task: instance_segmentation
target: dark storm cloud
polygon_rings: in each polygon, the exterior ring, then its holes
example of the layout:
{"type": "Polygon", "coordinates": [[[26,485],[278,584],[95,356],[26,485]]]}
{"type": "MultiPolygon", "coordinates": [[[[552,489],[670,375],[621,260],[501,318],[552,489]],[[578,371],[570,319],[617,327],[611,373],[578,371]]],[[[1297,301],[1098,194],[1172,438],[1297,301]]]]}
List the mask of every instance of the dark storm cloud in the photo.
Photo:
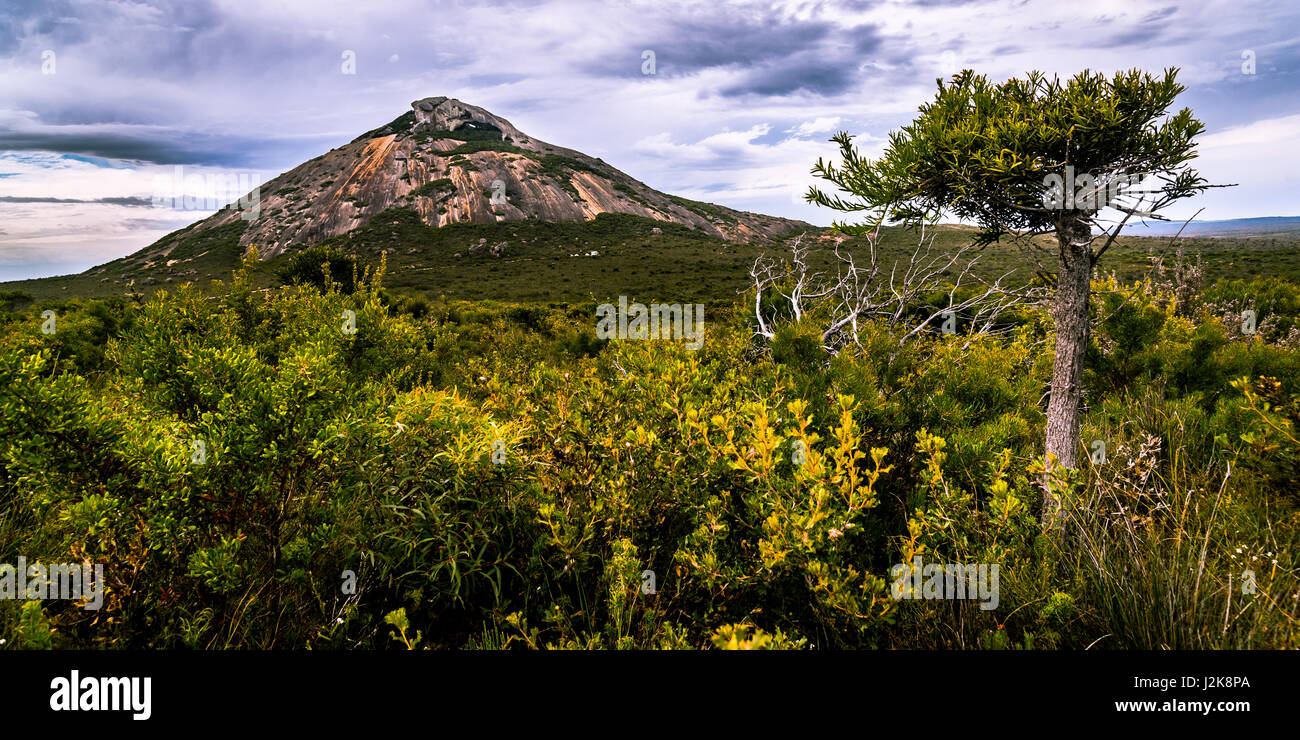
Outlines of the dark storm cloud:
{"type": "Polygon", "coordinates": [[[835,26],[827,22],[800,22],[784,23],[773,17],[743,21],[723,14],[712,18],[686,19],[681,23],[665,29],[657,38],[650,38],[640,42],[640,48],[654,50],[661,70],[673,74],[687,74],[708,68],[732,66],[746,67],[800,53],[828,39],[835,30],[835,26]]]}
{"type": "MultiPolygon", "coordinates": [[[[768,9],[745,17],[729,11],[682,13],[678,12],[647,18],[645,24],[651,28],[631,35],[626,44],[629,56],[639,58],[642,49],[655,52],[659,75],[688,75],[712,68],[748,68],[795,55],[820,46],[844,31],[830,21],[786,20],[768,9]]],[[[639,73],[639,65],[611,63],[607,56],[586,63],[582,71],[597,76],[626,76],[639,73]]]]}
{"type": "Polygon", "coordinates": [[[746,78],[743,82],[724,88],[720,93],[726,97],[750,95],[775,96],[787,95],[797,92],[805,92],[819,95],[834,96],[849,91],[859,78],[858,69],[833,62],[810,61],[804,62],[778,64],[754,70],[746,74],[746,78]]]}
{"type": "Polygon", "coordinates": [[[77,133],[0,131],[0,150],[17,151],[38,151],[80,154],[101,157],[167,164],[193,162],[201,156],[212,156],[213,152],[207,151],[198,156],[191,147],[178,146],[175,142],[161,140],[154,137],[147,138],[110,134],[77,133]]]}
{"type": "MultiPolygon", "coordinates": [[[[274,22],[250,22],[241,7],[226,8],[208,0],[92,3],[24,1],[13,8],[8,0],[0,14],[1,55],[23,73],[37,74],[47,50],[53,52],[58,71],[44,84],[14,88],[0,103],[0,107],[28,111],[46,125],[106,124],[161,125],[181,130],[204,127],[206,113],[229,114],[233,107],[246,107],[257,118],[273,117],[280,103],[318,91],[319,101],[349,95],[372,79],[385,79],[402,67],[388,60],[398,53],[407,70],[451,70],[474,61],[456,46],[469,41],[455,36],[432,47],[424,40],[430,29],[419,24],[389,29],[367,25],[366,4],[355,4],[313,19],[308,4],[295,13],[292,2],[274,22]],[[356,59],[356,75],[346,76],[339,71],[345,50],[356,59]],[[212,100],[185,97],[196,91],[212,91],[212,100]],[[94,87],[95,77],[107,84],[94,87]]],[[[173,148],[165,143],[159,146],[166,153],[173,148]]]]}
{"type": "MultiPolygon", "coordinates": [[[[724,97],[789,95],[797,92],[833,96],[850,91],[861,78],[861,67],[888,51],[889,61],[908,65],[910,44],[904,39],[886,39],[877,27],[868,23],[845,27],[827,21],[785,19],[770,12],[747,19],[731,13],[709,16],[678,16],[630,45],[629,49],[654,51],[657,75],[675,77],[686,76],[713,69],[741,71],[741,78],[714,92],[724,97]]],[[[639,65],[612,65],[605,59],[588,65],[584,71],[595,75],[620,77],[640,75],[639,65]]]]}
{"type": "Polygon", "coordinates": [[[849,29],[843,33],[852,43],[854,52],[859,55],[873,55],[881,52],[885,41],[878,28],[868,24],[863,24],[849,29]]]}
{"type": "MultiPolygon", "coordinates": [[[[62,132],[56,127],[44,127],[34,131],[0,131],[0,150],[57,152],[164,165],[193,164],[226,167],[258,167],[285,149],[285,142],[275,139],[255,139],[243,137],[173,132],[140,134],[109,131],[98,132],[90,131],[62,132]]],[[[292,142],[295,148],[312,149],[314,145],[306,140],[296,139],[292,142]]],[[[326,143],[322,138],[316,148],[326,143]]]]}
{"type": "MultiPolygon", "coordinates": [[[[1134,25],[1126,26],[1124,30],[1109,35],[1101,34],[1087,41],[1086,45],[1090,47],[1110,48],[1151,45],[1158,42],[1167,44],[1194,41],[1201,36],[1199,31],[1190,32],[1181,24],[1168,20],[1178,12],[1177,6],[1167,6],[1143,15],[1134,25]]],[[[1112,23],[1116,18],[1112,16],[1104,18],[1104,23],[1112,23]]]]}
{"type": "Polygon", "coordinates": [[[1162,25],[1152,23],[1111,35],[1102,35],[1083,44],[1086,47],[1112,48],[1154,44],[1161,40],[1168,28],[1162,25]]]}
{"type": "Polygon", "coordinates": [[[58,53],[85,45],[94,50],[97,57],[110,59],[116,68],[126,71],[148,72],[157,77],[182,74],[194,59],[213,61],[213,47],[203,42],[215,35],[221,40],[216,49],[244,35],[242,30],[226,27],[221,12],[210,0],[188,0],[182,3],[150,2],[91,3],[62,0],[6,0],[0,28],[11,32],[0,34],[0,53],[24,49],[29,51],[48,48],[58,53]]]}
{"type": "Polygon", "coordinates": [[[96,202],[114,205],[131,206],[135,207],[138,206],[153,207],[152,200],[147,198],[133,197],[104,197],[96,200],[96,202]]]}

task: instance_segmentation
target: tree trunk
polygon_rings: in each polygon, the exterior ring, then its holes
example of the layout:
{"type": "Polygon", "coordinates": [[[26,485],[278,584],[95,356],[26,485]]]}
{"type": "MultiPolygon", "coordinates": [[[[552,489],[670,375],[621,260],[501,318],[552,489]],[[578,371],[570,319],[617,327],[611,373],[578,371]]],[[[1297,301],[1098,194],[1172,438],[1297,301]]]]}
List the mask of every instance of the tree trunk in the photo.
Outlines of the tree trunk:
{"type": "Polygon", "coordinates": [[[1046,437],[1047,470],[1042,520],[1045,525],[1053,524],[1061,515],[1062,497],[1070,491],[1056,491],[1051,483],[1052,458],[1057,466],[1072,469],[1078,466],[1079,434],[1079,411],[1082,388],[1083,363],[1088,337],[1090,285],[1093,265],[1090,224],[1076,216],[1066,216],[1057,226],[1060,260],[1053,316],[1056,333],[1054,368],[1047,414],[1046,437]]]}

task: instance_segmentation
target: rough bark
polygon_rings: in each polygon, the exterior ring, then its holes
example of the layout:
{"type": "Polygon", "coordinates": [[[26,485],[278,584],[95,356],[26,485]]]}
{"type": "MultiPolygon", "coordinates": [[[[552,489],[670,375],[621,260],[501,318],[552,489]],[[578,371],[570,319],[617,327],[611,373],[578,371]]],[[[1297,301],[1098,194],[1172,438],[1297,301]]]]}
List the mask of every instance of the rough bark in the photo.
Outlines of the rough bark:
{"type": "Polygon", "coordinates": [[[1057,228],[1060,256],[1057,290],[1053,310],[1056,335],[1054,368],[1046,423],[1046,451],[1049,464],[1043,511],[1043,522],[1049,524],[1059,517],[1066,491],[1053,490],[1050,473],[1052,464],[1069,469],[1077,468],[1079,449],[1079,409],[1081,400],[1083,364],[1088,336],[1090,284],[1094,260],[1091,248],[1091,233],[1088,223],[1077,216],[1070,216],[1062,219],[1057,228]]]}

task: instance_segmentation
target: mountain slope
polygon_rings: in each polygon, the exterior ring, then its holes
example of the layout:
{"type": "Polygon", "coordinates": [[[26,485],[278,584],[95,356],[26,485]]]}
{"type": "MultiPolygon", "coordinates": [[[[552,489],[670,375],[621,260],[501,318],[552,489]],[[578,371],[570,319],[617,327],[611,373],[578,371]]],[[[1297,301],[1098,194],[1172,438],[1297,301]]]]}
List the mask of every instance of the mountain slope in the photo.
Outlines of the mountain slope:
{"type": "MultiPolygon", "coordinates": [[[[258,279],[265,285],[275,284],[274,269],[300,249],[325,242],[372,265],[387,253],[390,286],[409,292],[475,298],[541,300],[636,294],[678,298],[731,297],[747,285],[746,268],[761,251],[780,250],[779,237],[804,231],[824,239],[827,231],[802,222],[742,212],[660,193],[595,158],[529,137],[500,116],[450,98],[426,98],[394,120],[277,177],[260,187],[259,217],[245,221],[237,211],[224,210],[170,234],[138,252],[76,275],[0,283],[0,302],[10,293],[16,301],[123,295],[191,282],[203,288],[213,278],[227,278],[251,244],[266,261],[258,279]],[[492,198],[495,182],[502,197],[492,198]]],[[[1300,246],[1292,233],[1280,238],[1202,239],[1191,229],[1184,234],[1189,253],[1202,253],[1212,277],[1249,277],[1259,274],[1295,274],[1300,268],[1300,246]]],[[[1130,229],[1107,258],[1107,268],[1132,277],[1145,269],[1151,249],[1168,249],[1168,238],[1139,238],[1152,232],[1130,229]]],[[[984,266],[1003,271],[1024,265],[995,249],[984,253],[984,266]]],[[[915,237],[886,228],[888,249],[909,250],[915,237]]],[[[965,227],[944,226],[934,231],[944,242],[965,240],[965,227]]],[[[1292,225],[1293,219],[1262,219],[1250,226],[1268,232],[1292,225]]]]}
{"type": "MultiPolygon", "coordinates": [[[[388,124],[278,176],[260,188],[260,216],[248,221],[239,238],[241,249],[256,244],[263,259],[291,249],[335,239],[367,223],[375,215],[393,208],[411,209],[431,228],[458,223],[490,223],[535,220],[551,222],[585,222],[602,213],[621,213],[685,225],[709,235],[737,241],[766,240],[807,224],[687,200],[658,192],[596,158],[527,136],[506,120],[455,99],[436,97],[415,101],[409,111],[388,124]]],[[[187,230],[192,234],[233,225],[243,219],[237,210],[222,210],[187,230]]],[[[148,261],[169,260],[176,240],[163,239],[138,255],[148,261]]]]}

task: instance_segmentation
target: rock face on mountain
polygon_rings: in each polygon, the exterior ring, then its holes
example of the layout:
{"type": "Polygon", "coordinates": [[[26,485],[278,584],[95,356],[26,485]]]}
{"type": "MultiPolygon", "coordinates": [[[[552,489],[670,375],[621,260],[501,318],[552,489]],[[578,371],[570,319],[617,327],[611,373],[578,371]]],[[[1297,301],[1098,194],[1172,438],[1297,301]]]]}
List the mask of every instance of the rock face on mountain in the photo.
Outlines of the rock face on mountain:
{"type": "MultiPolygon", "coordinates": [[[[487,223],[535,219],[545,221],[585,221],[607,212],[631,214],[684,225],[730,240],[767,240],[803,226],[802,222],[743,212],[667,195],[651,188],[595,158],[530,137],[505,120],[481,108],[444,96],[413,101],[411,110],[387,124],[271,180],[260,188],[260,211],[239,237],[242,248],[255,244],[264,259],[289,249],[316,244],[342,235],[366,223],[373,215],[394,207],[411,209],[432,228],[460,222],[487,223]]],[[[190,229],[201,230],[231,224],[242,217],[237,211],[223,210],[190,229]]]]}

